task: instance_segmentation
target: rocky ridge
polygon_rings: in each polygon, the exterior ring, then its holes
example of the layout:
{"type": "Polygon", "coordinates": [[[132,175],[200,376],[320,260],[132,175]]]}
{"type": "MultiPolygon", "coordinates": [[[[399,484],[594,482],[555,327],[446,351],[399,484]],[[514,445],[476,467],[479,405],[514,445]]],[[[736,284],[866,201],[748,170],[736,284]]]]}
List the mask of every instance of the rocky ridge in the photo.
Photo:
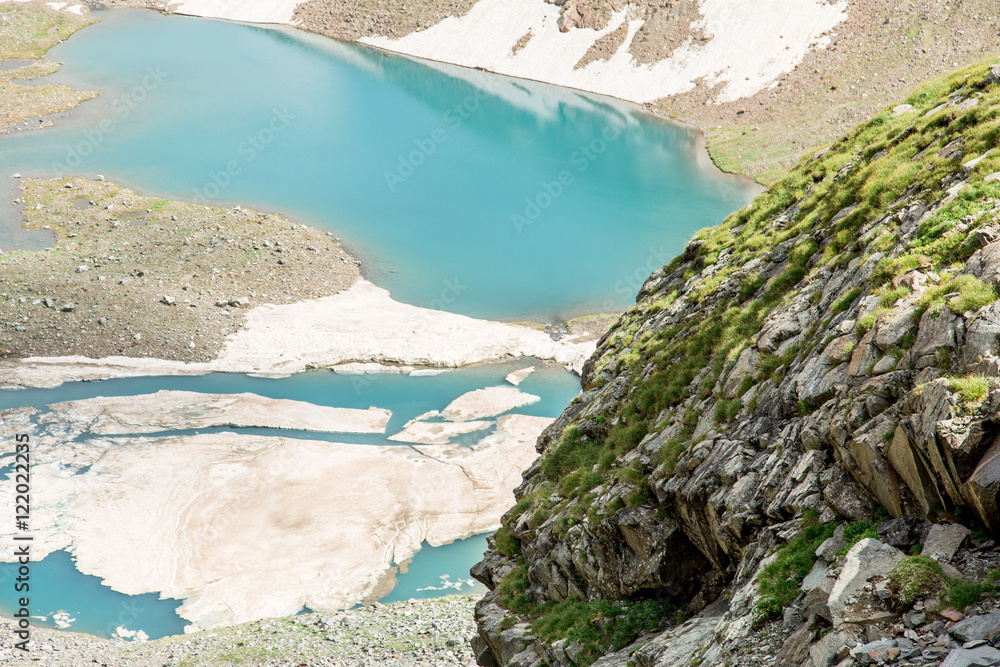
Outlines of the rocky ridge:
{"type": "Polygon", "coordinates": [[[602,340],[582,375],[584,392],[539,439],[540,459],[529,468],[487,556],[472,572],[492,590],[477,606],[476,659],[489,665],[754,665],[777,662],[784,664],[995,664],[1000,655],[957,625],[963,614],[991,617],[997,559],[988,533],[1000,530],[1000,433],[996,417],[1000,402],[1000,155],[993,149],[1000,135],[1000,66],[976,65],[930,84],[798,165],[787,178],[717,228],[699,233],[681,256],[649,277],[634,306],[602,340]]]}

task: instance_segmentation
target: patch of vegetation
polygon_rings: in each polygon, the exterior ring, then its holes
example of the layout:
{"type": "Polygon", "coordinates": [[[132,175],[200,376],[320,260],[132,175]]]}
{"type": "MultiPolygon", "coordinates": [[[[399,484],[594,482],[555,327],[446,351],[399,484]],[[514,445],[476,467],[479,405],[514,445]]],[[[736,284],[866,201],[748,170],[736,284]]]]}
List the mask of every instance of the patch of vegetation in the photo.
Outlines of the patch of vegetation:
{"type": "Polygon", "coordinates": [[[953,580],[947,590],[948,605],[955,609],[962,610],[971,604],[978,602],[983,594],[995,595],[1000,589],[1000,570],[992,570],[984,581],[979,581],[960,579],[953,580]]]}
{"type": "Polygon", "coordinates": [[[855,329],[857,335],[862,337],[870,331],[875,326],[877,319],[875,313],[869,313],[860,317],[857,321],[855,329]]]}
{"type": "Polygon", "coordinates": [[[858,521],[844,524],[844,534],[845,544],[836,554],[837,559],[843,558],[852,547],[863,539],[869,538],[874,539],[878,539],[877,530],[877,523],[868,521],[858,521]]]}
{"type": "Polygon", "coordinates": [[[498,553],[509,558],[513,558],[521,553],[521,545],[519,541],[511,535],[509,527],[503,524],[496,532],[494,537],[495,541],[494,547],[498,553]]]}
{"type": "Polygon", "coordinates": [[[738,298],[740,302],[746,301],[755,294],[765,283],[765,281],[759,272],[754,272],[747,276],[741,284],[738,294],[738,298]]]}
{"type": "Polygon", "coordinates": [[[23,5],[15,3],[3,5],[0,11],[4,28],[0,33],[0,60],[15,59],[36,59],[41,57],[52,47],[66,39],[77,30],[94,22],[92,18],[35,5],[23,5]]]}
{"type": "Polygon", "coordinates": [[[949,390],[957,395],[959,402],[959,406],[964,413],[969,414],[974,413],[982,404],[988,396],[991,386],[989,379],[982,375],[973,374],[964,376],[947,378],[949,390]]]}
{"type": "Polygon", "coordinates": [[[635,601],[613,601],[605,600],[583,601],[571,597],[558,602],[550,601],[534,609],[530,614],[532,630],[537,637],[550,644],[561,639],[567,639],[580,644],[582,648],[578,665],[589,665],[606,652],[618,650],[626,646],[642,634],[659,628],[677,615],[677,607],[653,600],[635,601]]]}
{"type": "Polygon", "coordinates": [[[846,311],[861,294],[863,290],[860,288],[854,288],[832,305],[832,312],[835,314],[846,311]]]}
{"type": "Polygon", "coordinates": [[[755,626],[760,627],[771,619],[780,617],[786,607],[790,605],[799,595],[802,581],[814,565],[816,558],[815,551],[825,540],[832,536],[838,524],[834,523],[818,524],[808,522],[797,537],[780,548],[774,561],[763,568],[758,576],[758,584],[760,595],[756,608],[755,626]]]}
{"type": "Polygon", "coordinates": [[[543,461],[542,470],[548,480],[558,483],[566,476],[579,470],[593,467],[598,461],[603,450],[602,443],[584,437],[577,426],[569,426],[564,431],[557,445],[548,451],[543,461]]]}
{"type": "Polygon", "coordinates": [[[665,441],[659,453],[659,459],[657,462],[656,470],[662,474],[667,475],[671,475],[675,468],[680,455],[687,449],[690,444],[690,435],[685,434],[665,441]]]}
{"type": "Polygon", "coordinates": [[[528,592],[527,565],[522,559],[518,559],[518,563],[504,578],[497,587],[498,601],[505,608],[515,613],[525,614],[535,608],[534,598],[528,592]]]}
{"type": "Polygon", "coordinates": [[[759,361],[757,379],[758,383],[770,379],[778,386],[785,375],[783,371],[795,360],[799,352],[798,346],[792,348],[780,356],[769,354],[762,355],[759,361]]]}
{"type": "Polygon", "coordinates": [[[928,288],[916,303],[921,312],[928,311],[935,315],[941,312],[945,305],[955,314],[961,314],[968,311],[974,311],[997,300],[997,294],[993,287],[984,283],[973,275],[961,274],[928,288]]]}
{"type": "Polygon", "coordinates": [[[728,400],[724,399],[717,401],[714,414],[716,422],[726,422],[731,421],[742,408],[742,404],[739,398],[728,400]]]}
{"type": "Polygon", "coordinates": [[[891,308],[901,299],[909,295],[912,291],[909,287],[903,286],[899,286],[901,287],[885,289],[880,293],[879,305],[884,308],[891,308]]]}
{"type": "Polygon", "coordinates": [[[955,279],[953,286],[959,290],[959,295],[949,300],[946,305],[955,313],[959,314],[971,311],[975,311],[984,306],[994,303],[998,297],[996,292],[992,285],[988,285],[973,276],[963,275],[955,279]]]}
{"type": "Polygon", "coordinates": [[[893,594],[893,601],[900,611],[908,609],[919,599],[936,597],[942,593],[948,584],[948,580],[937,561],[922,555],[911,555],[904,558],[892,568],[888,574],[888,583],[889,589],[893,594]]]}

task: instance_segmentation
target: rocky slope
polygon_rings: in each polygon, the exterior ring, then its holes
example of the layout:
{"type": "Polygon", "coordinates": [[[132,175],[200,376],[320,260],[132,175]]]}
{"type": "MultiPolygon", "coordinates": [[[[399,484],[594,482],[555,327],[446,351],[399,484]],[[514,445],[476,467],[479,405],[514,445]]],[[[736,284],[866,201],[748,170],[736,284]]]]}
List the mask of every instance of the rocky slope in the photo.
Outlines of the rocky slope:
{"type": "MultiPolygon", "coordinates": [[[[699,233],[682,254],[648,279],[633,307],[600,343],[583,374],[584,392],[539,439],[540,459],[526,472],[514,506],[474,574],[492,589],[477,606],[476,656],[482,666],[547,664],[747,665],[773,662],[772,651],[782,647],[784,664],[871,663],[868,646],[852,657],[849,650],[886,636],[885,655],[908,664],[936,664],[953,650],[986,651],[951,626],[962,608],[996,589],[986,574],[998,565],[987,533],[1000,531],[1000,444],[997,418],[1000,402],[1000,152],[1000,68],[979,64],[927,85],[899,106],[882,112],[828,148],[807,158],[782,181],[719,227],[699,233]],[[827,653],[811,655],[817,633],[826,638],[827,653]]],[[[965,609],[976,617],[991,606],[965,609]]]]}

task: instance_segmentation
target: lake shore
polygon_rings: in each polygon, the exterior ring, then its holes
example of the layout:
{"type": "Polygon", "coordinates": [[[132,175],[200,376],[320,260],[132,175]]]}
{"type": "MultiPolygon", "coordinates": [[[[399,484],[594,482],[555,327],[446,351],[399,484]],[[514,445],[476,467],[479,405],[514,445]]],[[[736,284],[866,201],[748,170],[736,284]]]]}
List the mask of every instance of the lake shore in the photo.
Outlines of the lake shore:
{"type": "Polygon", "coordinates": [[[82,28],[91,24],[95,21],[77,5],[73,12],[64,4],[65,11],[60,11],[39,0],[19,0],[14,3],[7,3],[5,26],[0,35],[0,63],[8,66],[0,66],[0,135],[53,126],[53,116],[73,108],[81,103],[98,95],[97,91],[76,91],[64,85],[38,84],[35,79],[53,74],[61,67],[44,56],[47,50],[82,28]]]}
{"type": "Polygon", "coordinates": [[[920,83],[946,69],[976,62],[995,49],[1000,20],[989,2],[974,0],[963,5],[905,5],[887,0],[843,0],[836,2],[781,0],[760,7],[713,1],[665,3],[651,1],[546,3],[542,0],[420,0],[409,2],[405,12],[393,11],[378,0],[311,0],[296,7],[293,16],[276,0],[241,3],[239,10],[216,0],[186,0],[168,5],[161,0],[108,0],[114,6],[156,7],[181,13],[286,24],[342,40],[365,42],[393,51],[535,80],[542,80],[636,101],[661,117],[692,123],[705,132],[713,162],[727,172],[748,175],[766,186],[781,178],[803,155],[835,140],[862,119],[873,115],[920,83]]]}
{"type": "MultiPolygon", "coordinates": [[[[234,433],[149,435],[152,431],[226,427],[304,428],[296,406],[243,395],[148,395],[137,408],[130,399],[61,403],[34,423],[34,409],[5,410],[0,425],[5,433],[34,432],[35,558],[64,548],[73,554],[79,569],[124,594],[155,592],[185,600],[179,613],[199,629],[223,626],[310,608],[337,609],[382,596],[392,582],[396,564],[408,561],[423,544],[440,545],[496,529],[523,471],[536,457],[535,440],[552,419],[518,414],[501,415],[472,448],[455,443],[437,422],[418,423],[424,430],[402,438],[414,444],[384,447],[234,433]],[[274,544],[289,545],[278,564],[286,576],[276,581],[274,544]],[[282,512],[274,513],[274,497],[282,497],[282,512]]],[[[331,235],[281,217],[238,207],[222,208],[146,197],[103,179],[72,177],[42,181],[17,178],[20,192],[14,203],[24,212],[25,228],[50,230],[57,238],[53,249],[0,254],[0,383],[8,387],[52,387],[71,380],[223,372],[280,376],[323,367],[347,373],[432,371],[528,357],[579,372],[611,319],[591,316],[549,333],[540,325],[494,322],[403,304],[361,277],[359,265],[331,235]]],[[[460,420],[493,416],[538,399],[508,388],[503,396],[480,394],[444,409],[454,431],[482,426],[460,420]]],[[[311,429],[362,433],[384,430],[387,412],[316,409],[311,429]]],[[[0,501],[5,507],[15,500],[4,486],[0,501]]]]}
{"type": "Polygon", "coordinates": [[[52,229],[59,238],[53,250],[0,255],[0,383],[10,386],[54,386],[66,381],[132,376],[224,372],[284,375],[316,368],[337,368],[346,372],[411,371],[416,367],[458,367],[526,356],[551,361],[579,373],[609,320],[583,319],[575,326],[581,333],[554,336],[536,326],[493,322],[404,304],[360,277],[359,265],[330,235],[276,216],[238,207],[226,209],[144,197],[110,182],[75,178],[23,182],[19,205],[24,207],[27,227],[52,229]]]}

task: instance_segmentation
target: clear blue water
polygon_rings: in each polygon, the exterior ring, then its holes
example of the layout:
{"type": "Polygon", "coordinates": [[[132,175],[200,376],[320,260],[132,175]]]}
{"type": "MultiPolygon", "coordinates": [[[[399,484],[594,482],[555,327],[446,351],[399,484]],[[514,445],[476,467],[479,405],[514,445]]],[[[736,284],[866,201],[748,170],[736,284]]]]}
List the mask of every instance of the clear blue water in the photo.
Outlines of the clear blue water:
{"type": "MultiPolygon", "coordinates": [[[[165,389],[221,393],[252,392],[266,397],[307,401],[313,404],[364,409],[372,405],[393,410],[385,435],[326,434],[313,432],[242,429],[237,431],[398,447],[408,445],[387,441],[387,436],[401,429],[407,421],[430,410],[441,409],[458,396],[478,388],[503,384],[507,373],[529,365],[531,359],[515,362],[454,370],[431,376],[391,375],[342,375],[326,371],[313,371],[278,379],[232,374],[130,378],[104,381],[68,383],[55,388],[0,391],[0,409],[28,405],[42,410],[51,403],[102,396],[138,395],[165,389]]],[[[31,610],[36,624],[56,628],[53,613],[63,611],[73,618],[72,629],[109,638],[119,625],[133,631],[142,630],[152,638],[181,633],[187,622],[175,613],[182,601],[158,598],[156,593],[130,597],[102,585],[99,578],[79,573],[69,553],[59,551],[32,565],[31,610]]],[[[416,554],[383,602],[482,591],[481,585],[470,582],[469,567],[483,556],[485,534],[438,547],[426,546],[416,554]],[[444,585],[460,583],[458,589],[444,585]]],[[[556,417],[580,390],[577,376],[557,368],[540,367],[520,384],[520,390],[542,397],[539,402],[515,410],[520,414],[556,417]]],[[[9,590],[16,575],[17,564],[0,563],[0,590],[9,590]]],[[[15,612],[13,595],[1,594],[0,613],[9,616],[15,612]]],[[[12,454],[0,455],[0,479],[7,475],[12,454]]]]}
{"type": "Polygon", "coordinates": [[[435,597],[456,593],[469,594],[485,592],[485,586],[471,578],[468,564],[480,561],[486,550],[486,535],[480,535],[446,545],[435,547],[424,544],[419,552],[407,564],[406,573],[397,576],[398,582],[393,588],[391,592],[379,601],[384,604],[405,600],[435,597]]]}
{"type": "MultiPolygon", "coordinates": [[[[728,213],[746,204],[758,189],[744,180],[721,174],[708,163],[696,134],[609,98],[454,67],[436,66],[287,29],[251,26],[140,11],[95,12],[102,20],[51,51],[50,57],[66,64],[56,78],[78,87],[105,91],[52,128],[0,138],[0,174],[48,175],[63,172],[105,176],[146,193],[276,210],[336,233],[363,262],[368,277],[402,301],[477,316],[506,319],[543,318],[628,307],[645,277],[676,254],[695,230],[720,222],[728,213]]],[[[8,209],[0,247],[13,235],[17,218],[8,209]]]]}
{"type": "MultiPolygon", "coordinates": [[[[194,376],[159,376],[117,379],[98,382],[76,382],[49,389],[34,388],[0,391],[0,409],[22,406],[41,408],[51,403],[102,396],[122,396],[152,393],[161,390],[192,391],[207,393],[235,393],[248,392],[271,398],[306,401],[317,405],[365,409],[372,405],[392,410],[393,414],[387,427],[387,435],[396,432],[408,421],[430,410],[440,410],[461,394],[483,387],[505,385],[505,374],[532,364],[528,361],[488,365],[452,370],[429,376],[415,376],[396,374],[345,375],[327,371],[310,371],[279,379],[220,373],[194,376]]],[[[579,391],[579,378],[563,369],[539,367],[520,384],[518,389],[539,396],[542,400],[515,410],[518,414],[557,417],[579,391]]],[[[392,444],[379,435],[359,435],[355,441],[376,444],[392,444]]],[[[301,431],[287,431],[288,435],[313,438],[314,434],[301,431]]],[[[336,434],[340,442],[352,434],[336,434]]],[[[275,434],[275,430],[269,429],[265,433],[275,434]]]]}
{"type": "MultiPolygon", "coordinates": [[[[182,604],[182,600],[162,599],[154,593],[130,596],[119,593],[104,585],[98,577],[80,574],[71,555],[65,551],[58,551],[31,565],[30,579],[31,625],[53,628],[59,627],[54,616],[60,613],[68,615],[62,619],[69,624],[69,629],[103,637],[113,637],[120,626],[130,631],[143,630],[152,639],[183,633],[187,622],[176,614],[176,609],[182,604]]],[[[19,565],[10,563],[0,563],[0,589],[7,591],[12,589],[19,565]]],[[[13,595],[3,594],[0,598],[0,614],[10,616],[17,612],[13,595]]]]}

